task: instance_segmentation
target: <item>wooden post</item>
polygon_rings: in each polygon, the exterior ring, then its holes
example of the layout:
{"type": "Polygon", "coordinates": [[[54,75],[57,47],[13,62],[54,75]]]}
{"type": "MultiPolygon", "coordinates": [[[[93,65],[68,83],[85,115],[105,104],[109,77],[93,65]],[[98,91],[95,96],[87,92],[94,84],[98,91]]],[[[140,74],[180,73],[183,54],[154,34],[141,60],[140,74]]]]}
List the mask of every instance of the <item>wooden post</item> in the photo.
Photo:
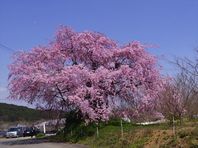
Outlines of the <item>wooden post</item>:
{"type": "Polygon", "coordinates": [[[96,133],[97,139],[99,137],[99,133],[98,124],[97,122],[96,133]]]}
{"type": "Polygon", "coordinates": [[[46,122],[43,122],[43,131],[45,135],[46,133],[46,122]]]}
{"type": "Polygon", "coordinates": [[[123,126],[122,119],[120,120],[121,128],[121,136],[123,139],[123,126]]]}
{"type": "Polygon", "coordinates": [[[173,117],[173,136],[175,136],[175,123],[174,114],[173,117]]]}

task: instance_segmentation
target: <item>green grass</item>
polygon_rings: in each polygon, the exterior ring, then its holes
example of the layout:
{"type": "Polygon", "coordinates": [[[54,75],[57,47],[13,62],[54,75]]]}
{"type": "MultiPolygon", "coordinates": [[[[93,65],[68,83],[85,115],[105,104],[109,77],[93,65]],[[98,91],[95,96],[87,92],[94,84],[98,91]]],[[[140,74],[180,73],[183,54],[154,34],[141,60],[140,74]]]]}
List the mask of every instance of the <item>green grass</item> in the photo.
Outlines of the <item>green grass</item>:
{"type": "Polygon", "coordinates": [[[96,132],[96,125],[93,124],[86,127],[82,125],[77,127],[72,133],[73,135],[69,133],[66,134],[66,137],[63,132],[60,132],[57,137],[52,138],[58,141],[64,141],[83,144],[95,148],[117,148],[128,147],[137,148],[141,147],[148,141],[150,136],[152,133],[152,129],[167,129],[168,125],[167,124],[155,125],[150,125],[146,126],[138,125],[131,123],[123,123],[124,131],[124,135],[122,138],[121,136],[120,121],[116,120],[112,120],[108,124],[102,123],[99,124],[99,137],[97,137],[96,132]],[[136,133],[140,132],[138,131],[143,131],[139,134],[139,137],[136,137],[136,133]]]}
{"type": "Polygon", "coordinates": [[[44,133],[40,133],[35,136],[35,137],[39,139],[46,137],[45,136],[45,134],[44,133]]]}
{"type": "Polygon", "coordinates": [[[182,125],[178,124],[176,126],[176,134],[174,137],[172,133],[172,128],[169,123],[165,123],[156,125],[150,125],[144,126],[131,123],[123,123],[124,133],[123,138],[121,135],[120,124],[120,120],[111,120],[108,124],[102,123],[99,124],[99,137],[97,137],[96,132],[96,125],[92,124],[92,125],[85,126],[82,124],[74,129],[72,133],[65,133],[61,132],[56,136],[52,138],[55,141],[62,141],[67,142],[78,143],[86,145],[92,148],[141,148],[147,145],[151,146],[153,144],[157,146],[162,148],[183,146],[195,148],[198,147],[198,130],[197,121],[186,121],[182,125]]]}

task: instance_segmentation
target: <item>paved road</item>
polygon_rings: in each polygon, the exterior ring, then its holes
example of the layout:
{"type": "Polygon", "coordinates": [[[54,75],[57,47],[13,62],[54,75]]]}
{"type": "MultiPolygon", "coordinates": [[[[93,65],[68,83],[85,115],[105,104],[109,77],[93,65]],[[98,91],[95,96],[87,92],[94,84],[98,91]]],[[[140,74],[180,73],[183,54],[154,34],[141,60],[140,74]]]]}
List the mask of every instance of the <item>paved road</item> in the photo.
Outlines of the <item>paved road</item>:
{"type": "Polygon", "coordinates": [[[53,143],[42,140],[33,139],[29,138],[14,138],[10,139],[0,138],[0,148],[87,148],[86,146],[75,144],[58,143],[53,143]]]}

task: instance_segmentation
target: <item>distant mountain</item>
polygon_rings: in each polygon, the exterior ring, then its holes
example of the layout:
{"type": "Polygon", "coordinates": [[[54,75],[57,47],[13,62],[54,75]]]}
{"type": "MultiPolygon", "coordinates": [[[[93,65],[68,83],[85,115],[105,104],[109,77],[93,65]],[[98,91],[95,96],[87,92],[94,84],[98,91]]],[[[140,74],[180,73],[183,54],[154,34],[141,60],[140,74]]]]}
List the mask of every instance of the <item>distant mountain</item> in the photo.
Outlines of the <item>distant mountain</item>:
{"type": "Polygon", "coordinates": [[[49,117],[49,113],[43,112],[43,111],[30,108],[22,106],[13,105],[13,104],[0,103],[0,121],[6,121],[10,122],[21,121],[34,121],[42,119],[48,119],[49,117]]]}

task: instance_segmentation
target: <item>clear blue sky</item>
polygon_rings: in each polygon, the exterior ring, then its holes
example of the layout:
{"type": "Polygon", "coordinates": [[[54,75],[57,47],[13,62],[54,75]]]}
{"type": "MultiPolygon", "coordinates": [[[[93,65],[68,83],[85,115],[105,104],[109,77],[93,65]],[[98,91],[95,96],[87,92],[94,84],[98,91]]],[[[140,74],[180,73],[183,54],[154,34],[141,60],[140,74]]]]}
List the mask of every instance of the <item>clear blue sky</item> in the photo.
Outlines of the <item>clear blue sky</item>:
{"type": "MultiPolygon", "coordinates": [[[[193,49],[198,48],[198,0],[96,0],[17,0],[0,0],[0,44],[3,44],[15,50],[23,49],[24,50],[30,50],[31,48],[40,44],[46,44],[53,39],[55,32],[59,25],[67,25],[78,31],[91,30],[101,32],[112,38],[120,43],[126,43],[133,40],[138,40],[144,43],[154,44],[159,46],[159,48],[153,49],[149,49],[150,52],[160,57],[160,61],[164,69],[164,73],[172,74],[175,70],[165,60],[170,59],[175,56],[184,57],[182,56],[194,57],[193,49]]],[[[7,90],[6,90],[8,71],[7,66],[11,61],[12,52],[0,46],[0,102],[4,102],[7,95],[7,90]]]]}

